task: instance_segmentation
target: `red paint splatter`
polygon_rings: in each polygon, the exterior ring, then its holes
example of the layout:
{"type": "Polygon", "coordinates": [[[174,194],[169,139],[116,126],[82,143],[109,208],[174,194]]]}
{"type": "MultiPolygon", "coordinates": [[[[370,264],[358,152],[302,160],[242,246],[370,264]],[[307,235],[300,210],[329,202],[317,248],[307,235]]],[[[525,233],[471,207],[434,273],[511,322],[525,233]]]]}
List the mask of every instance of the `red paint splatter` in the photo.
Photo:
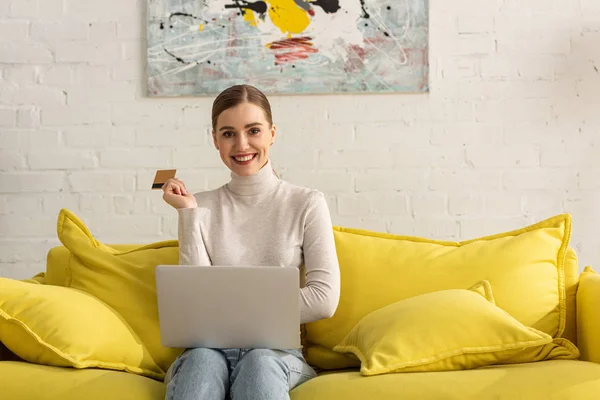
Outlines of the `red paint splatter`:
{"type": "Polygon", "coordinates": [[[365,50],[365,48],[357,45],[351,44],[353,45],[349,45],[349,49],[356,54],[356,55],[360,60],[364,60],[365,59],[367,55],[371,53],[371,51],[365,50]]]}
{"type": "Polygon", "coordinates": [[[311,7],[308,11],[309,15],[311,16],[315,16],[315,13],[313,9],[311,7]]]}
{"type": "Polygon", "coordinates": [[[212,68],[206,67],[202,69],[202,76],[207,77],[209,76],[221,79],[225,79],[227,77],[226,74],[219,70],[216,70],[212,68]]]}
{"type": "Polygon", "coordinates": [[[267,47],[276,52],[275,57],[276,61],[275,64],[278,65],[284,63],[292,62],[308,58],[309,55],[319,51],[315,48],[314,48],[310,37],[300,37],[296,38],[292,38],[273,42],[268,44],[267,47]]]}

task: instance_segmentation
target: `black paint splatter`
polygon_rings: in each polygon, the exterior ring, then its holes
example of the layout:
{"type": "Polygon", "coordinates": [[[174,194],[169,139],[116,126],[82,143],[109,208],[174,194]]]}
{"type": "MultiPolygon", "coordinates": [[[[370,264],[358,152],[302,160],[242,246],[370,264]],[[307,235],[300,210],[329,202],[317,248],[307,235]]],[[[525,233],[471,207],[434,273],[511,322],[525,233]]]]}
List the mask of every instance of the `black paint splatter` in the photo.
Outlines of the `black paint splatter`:
{"type": "MultiPolygon", "coordinates": [[[[366,0],[359,0],[361,5],[361,9],[363,13],[363,15],[361,15],[361,18],[368,19],[371,17],[366,8],[365,1],[366,0]]],[[[384,36],[389,37],[390,37],[390,34],[379,27],[375,24],[375,28],[383,33],[384,36]]],[[[391,6],[387,6],[387,10],[391,10],[391,6]]],[[[368,25],[370,24],[366,23],[364,25],[365,27],[370,26],[368,25]]]]}
{"type": "Polygon", "coordinates": [[[163,30],[164,28],[164,24],[162,21],[160,24],[160,29],[163,30]]]}
{"type": "Polygon", "coordinates": [[[179,12],[175,12],[170,14],[168,19],[170,23],[172,18],[177,16],[188,17],[201,21],[205,22],[203,23],[208,23],[208,21],[204,19],[193,15],[188,13],[179,12]]]}
{"type": "Polygon", "coordinates": [[[341,8],[339,4],[339,0],[316,0],[318,1],[314,1],[311,3],[321,7],[326,13],[334,13],[336,12],[341,8]]]}
{"type": "Polygon", "coordinates": [[[171,20],[171,18],[177,16],[181,16],[190,17],[196,19],[201,19],[193,15],[188,13],[178,12],[173,12],[175,13],[171,13],[169,17],[169,20],[171,20]]]}
{"type": "Polygon", "coordinates": [[[370,18],[370,16],[366,9],[365,4],[365,0],[360,0],[361,8],[363,15],[361,17],[366,19],[370,18]]]}
{"type": "Polygon", "coordinates": [[[181,58],[168,51],[169,50],[165,49],[163,50],[169,55],[174,58],[179,62],[183,63],[184,64],[189,64],[189,62],[187,62],[181,58]]]}
{"type": "Polygon", "coordinates": [[[259,14],[264,14],[267,10],[267,4],[263,1],[250,2],[243,0],[234,0],[234,4],[226,4],[224,8],[235,8],[240,9],[243,14],[247,8],[259,14]]]}
{"type": "MultiPolygon", "coordinates": [[[[233,0],[236,6],[239,6],[240,4],[240,0],[233,0]]],[[[245,10],[239,7],[238,7],[242,13],[244,16],[245,14],[245,10]]],[[[225,8],[227,8],[226,6],[225,8]]],[[[238,14],[239,16],[239,13],[238,14]]]]}

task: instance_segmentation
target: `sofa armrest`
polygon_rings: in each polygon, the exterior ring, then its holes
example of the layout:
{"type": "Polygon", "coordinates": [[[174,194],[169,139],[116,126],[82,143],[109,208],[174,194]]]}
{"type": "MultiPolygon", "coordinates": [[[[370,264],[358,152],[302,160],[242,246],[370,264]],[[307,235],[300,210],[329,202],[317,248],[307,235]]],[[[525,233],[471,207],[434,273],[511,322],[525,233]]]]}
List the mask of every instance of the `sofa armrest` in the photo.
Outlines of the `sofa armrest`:
{"type": "Polygon", "coordinates": [[[595,272],[591,267],[586,267],[580,278],[576,299],[577,315],[578,343],[578,347],[581,353],[581,360],[600,363],[600,275],[595,272]]]}

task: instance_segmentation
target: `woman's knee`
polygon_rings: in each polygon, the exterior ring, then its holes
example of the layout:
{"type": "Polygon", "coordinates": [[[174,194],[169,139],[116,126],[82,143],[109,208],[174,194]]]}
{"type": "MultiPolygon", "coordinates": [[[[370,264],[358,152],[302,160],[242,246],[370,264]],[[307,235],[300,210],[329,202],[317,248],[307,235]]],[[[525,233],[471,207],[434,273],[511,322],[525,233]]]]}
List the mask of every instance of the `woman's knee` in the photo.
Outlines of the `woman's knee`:
{"type": "Polygon", "coordinates": [[[254,349],[245,354],[238,363],[233,372],[231,378],[231,396],[232,400],[242,399],[259,400],[285,399],[289,398],[287,394],[289,389],[289,372],[287,367],[275,351],[264,349],[254,349]]]}
{"type": "Polygon", "coordinates": [[[254,379],[259,381],[264,380],[269,380],[279,378],[287,383],[288,369],[284,362],[280,358],[275,351],[267,349],[253,349],[244,355],[235,369],[233,378],[239,375],[252,375],[254,379]]]}
{"type": "Polygon", "coordinates": [[[169,370],[165,383],[167,386],[167,399],[175,399],[202,398],[224,398],[229,386],[229,374],[227,362],[224,354],[217,350],[202,348],[187,349],[173,364],[169,370]]]}
{"type": "Polygon", "coordinates": [[[194,363],[211,363],[225,362],[225,356],[219,351],[214,349],[206,348],[192,348],[186,350],[182,357],[188,361],[194,363]]]}
{"type": "Polygon", "coordinates": [[[217,373],[224,369],[227,370],[227,362],[224,355],[217,350],[206,348],[191,348],[182,353],[169,370],[172,370],[170,378],[177,373],[180,369],[184,367],[189,370],[194,371],[194,370],[201,371],[207,369],[217,373]]]}
{"type": "Polygon", "coordinates": [[[245,367],[258,370],[265,369],[270,369],[275,368],[284,371],[286,370],[286,366],[284,362],[282,362],[279,356],[276,351],[268,349],[253,349],[244,355],[240,361],[240,364],[245,367]]]}
{"type": "Polygon", "coordinates": [[[282,361],[275,351],[267,349],[254,349],[245,354],[239,362],[232,374],[232,381],[241,380],[245,382],[252,382],[259,385],[267,383],[276,385],[279,384],[287,386],[288,382],[289,372],[287,365],[282,361]]]}

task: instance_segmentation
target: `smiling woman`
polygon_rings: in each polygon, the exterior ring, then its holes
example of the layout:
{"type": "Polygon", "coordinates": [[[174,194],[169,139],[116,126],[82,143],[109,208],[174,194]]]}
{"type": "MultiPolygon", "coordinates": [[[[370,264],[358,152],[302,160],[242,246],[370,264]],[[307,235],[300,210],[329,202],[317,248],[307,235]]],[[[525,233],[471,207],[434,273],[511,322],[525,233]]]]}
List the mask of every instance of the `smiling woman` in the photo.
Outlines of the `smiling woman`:
{"type": "MultiPolygon", "coordinates": [[[[339,267],[329,210],[323,193],[314,189],[297,186],[279,179],[272,169],[269,153],[277,134],[267,97],[259,90],[248,85],[235,85],[221,92],[214,101],[212,113],[213,141],[223,162],[231,170],[231,181],[215,190],[190,194],[182,181],[175,178],[169,180],[163,187],[165,201],[178,210],[178,223],[179,265],[275,266],[298,269],[300,275],[299,300],[300,316],[298,325],[332,317],[338,306],[340,289],[339,267]]],[[[306,362],[300,349],[220,349],[192,348],[185,351],[171,366],[166,375],[167,399],[213,399],[238,398],[268,400],[289,399],[288,391],[314,377],[316,373],[306,362]]],[[[220,313],[228,311],[223,304],[214,304],[220,313]]],[[[225,286],[222,290],[232,290],[225,286]]]]}

